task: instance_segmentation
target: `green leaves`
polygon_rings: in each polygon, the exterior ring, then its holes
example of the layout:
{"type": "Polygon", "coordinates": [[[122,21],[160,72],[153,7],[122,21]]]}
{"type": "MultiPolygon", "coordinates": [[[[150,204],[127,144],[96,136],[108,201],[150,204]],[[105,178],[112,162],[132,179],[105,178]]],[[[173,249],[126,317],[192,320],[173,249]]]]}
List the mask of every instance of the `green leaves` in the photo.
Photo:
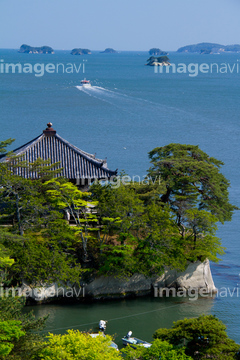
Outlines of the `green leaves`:
{"type": "Polygon", "coordinates": [[[107,335],[107,336],[100,335],[93,338],[88,334],[77,331],[72,330],[68,330],[66,335],[57,335],[49,334],[47,338],[46,347],[42,352],[40,358],[46,360],[91,360],[118,360],[122,359],[118,351],[111,347],[111,337],[107,335]]]}
{"type": "Polygon", "coordinates": [[[196,146],[192,145],[170,144],[166,146],[153,149],[149,154],[152,165],[148,172],[153,178],[160,175],[165,185],[165,192],[161,195],[163,202],[170,204],[177,217],[181,217],[181,211],[193,207],[200,209],[205,209],[215,215],[219,221],[223,222],[231,220],[233,211],[237,208],[229,203],[228,194],[229,181],[221,174],[219,170],[224,163],[214,158],[210,157],[196,146]]]}
{"type": "Polygon", "coordinates": [[[6,356],[10,353],[14,346],[12,342],[13,340],[18,339],[22,336],[25,335],[25,332],[21,330],[21,321],[9,320],[7,321],[0,321],[0,356],[6,356]]]}
{"type": "Polygon", "coordinates": [[[202,261],[207,257],[213,261],[218,261],[217,254],[223,254],[223,249],[220,245],[219,239],[215,236],[217,228],[215,223],[220,222],[230,221],[233,213],[238,208],[229,202],[229,197],[228,188],[230,184],[229,182],[220,171],[223,162],[209,156],[196,146],[192,145],[174,144],[170,144],[166,146],[153,149],[149,154],[149,157],[152,165],[148,174],[154,178],[160,175],[161,183],[165,187],[160,189],[159,195],[163,203],[169,205],[173,214],[181,236],[186,255],[190,261],[202,260],[202,261]]]}
{"type": "Polygon", "coordinates": [[[186,345],[185,353],[188,355],[194,357],[198,353],[198,359],[215,358],[213,359],[226,360],[237,359],[237,353],[239,349],[239,345],[232,340],[228,338],[226,331],[226,326],[213,315],[205,316],[203,315],[197,318],[186,319],[175,322],[171,329],[160,329],[155,332],[153,336],[156,339],[165,340],[176,346],[182,346],[184,338],[185,339],[186,345]]]}
{"type": "Polygon", "coordinates": [[[36,320],[32,312],[23,314],[22,310],[25,304],[25,299],[16,297],[0,297],[0,316],[1,320],[0,325],[0,359],[3,360],[22,360],[20,359],[29,360],[37,359],[38,351],[43,348],[43,337],[37,334],[37,330],[42,330],[46,320],[46,318],[40,318],[36,320]]]}
{"type": "Polygon", "coordinates": [[[0,154],[2,154],[6,153],[6,150],[7,146],[11,145],[15,140],[16,139],[10,139],[12,138],[8,139],[4,141],[0,141],[0,154]]]}
{"type": "Polygon", "coordinates": [[[137,359],[142,360],[159,360],[157,359],[166,360],[191,360],[192,358],[188,356],[184,353],[184,349],[174,348],[174,346],[170,344],[166,341],[162,341],[158,339],[153,342],[151,347],[147,348],[141,347],[143,346],[138,346],[136,350],[133,349],[129,346],[127,347],[123,350],[122,351],[126,360],[133,360],[137,359]]]}

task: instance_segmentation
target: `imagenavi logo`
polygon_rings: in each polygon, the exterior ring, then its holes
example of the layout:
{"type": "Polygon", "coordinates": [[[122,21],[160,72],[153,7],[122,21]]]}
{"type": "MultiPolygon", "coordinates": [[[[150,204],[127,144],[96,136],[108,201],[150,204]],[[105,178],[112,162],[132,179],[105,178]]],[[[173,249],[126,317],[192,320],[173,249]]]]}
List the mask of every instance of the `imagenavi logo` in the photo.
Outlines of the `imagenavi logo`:
{"type": "Polygon", "coordinates": [[[239,60],[233,64],[227,63],[209,63],[211,64],[205,63],[191,63],[187,64],[183,63],[177,63],[179,64],[172,63],[168,65],[163,64],[154,65],[154,72],[161,74],[165,73],[168,74],[186,74],[190,77],[195,77],[201,74],[239,74],[240,72],[239,60]]]}
{"type": "Polygon", "coordinates": [[[3,74],[33,74],[37,77],[43,77],[46,73],[51,74],[61,73],[62,74],[85,73],[85,60],[81,63],[77,64],[73,63],[66,63],[68,64],[60,63],[55,64],[53,63],[37,63],[33,64],[29,63],[25,63],[23,64],[19,62],[17,63],[9,63],[4,61],[4,59],[0,59],[0,77],[2,73],[3,74]]]}

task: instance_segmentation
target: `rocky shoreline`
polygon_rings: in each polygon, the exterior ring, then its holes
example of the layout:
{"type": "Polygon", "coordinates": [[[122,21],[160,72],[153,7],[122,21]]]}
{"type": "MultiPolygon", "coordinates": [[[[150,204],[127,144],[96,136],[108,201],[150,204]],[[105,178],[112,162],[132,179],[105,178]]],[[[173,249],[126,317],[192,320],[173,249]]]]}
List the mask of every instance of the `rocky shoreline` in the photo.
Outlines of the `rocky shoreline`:
{"type": "Polygon", "coordinates": [[[164,290],[161,294],[165,295],[167,289],[179,289],[189,295],[193,292],[203,295],[216,293],[217,290],[212,277],[209,261],[206,260],[203,262],[198,261],[194,263],[190,263],[184,272],[179,272],[175,270],[166,269],[163,275],[147,278],[143,275],[139,274],[135,274],[131,277],[122,279],[111,276],[107,277],[103,276],[94,279],[81,287],[64,287],[56,283],[46,286],[33,287],[24,282],[21,288],[22,292],[26,294],[28,302],[34,302],[38,304],[47,303],[58,300],[96,300],[119,299],[130,297],[136,297],[149,295],[160,296],[160,291],[164,290]]]}

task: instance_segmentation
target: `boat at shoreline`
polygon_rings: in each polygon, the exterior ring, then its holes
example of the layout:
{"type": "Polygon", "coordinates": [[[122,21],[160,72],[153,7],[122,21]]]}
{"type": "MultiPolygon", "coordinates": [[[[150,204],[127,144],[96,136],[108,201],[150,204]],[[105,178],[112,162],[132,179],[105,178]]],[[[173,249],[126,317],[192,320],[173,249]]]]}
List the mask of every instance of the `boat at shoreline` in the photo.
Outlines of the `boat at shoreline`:
{"type": "Polygon", "coordinates": [[[146,348],[147,348],[151,347],[152,344],[140,339],[136,338],[137,337],[132,337],[132,331],[129,331],[127,335],[122,338],[123,345],[128,346],[126,345],[130,345],[132,348],[136,349],[138,345],[142,346],[146,348]]]}
{"type": "MultiPolygon", "coordinates": [[[[98,336],[104,336],[105,338],[105,334],[100,332],[98,333],[89,333],[89,334],[92,338],[96,338],[98,336]]],[[[112,341],[111,342],[109,346],[113,348],[117,351],[119,351],[118,346],[117,344],[112,341]]]]}
{"type": "Polygon", "coordinates": [[[90,80],[83,79],[82,81],[81,79],[81,86],[86,88],[87,87],[91,87],[91,85],[90,80]]]}

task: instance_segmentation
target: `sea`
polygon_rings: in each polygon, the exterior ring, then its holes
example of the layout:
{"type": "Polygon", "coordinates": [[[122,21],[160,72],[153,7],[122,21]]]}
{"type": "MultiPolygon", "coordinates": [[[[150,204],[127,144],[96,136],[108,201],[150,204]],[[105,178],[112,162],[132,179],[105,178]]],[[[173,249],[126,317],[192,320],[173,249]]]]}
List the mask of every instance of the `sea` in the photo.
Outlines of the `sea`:
{"type": "MultiPolygon", "coordinates": [[[[221,170],[231,184],[229,191],[231,202],[240,207],[240,192],[239,188],[240,168],[240,128],[239,124],[240,110],[240,75],[239,66],[240,54],[234,53],[213,54],[205,55],[170,52],[168,56],[175,69],[166,74],[166,69],[144,66],[149,56],[148,52],[121,52],[114,54],[105,54],[95,51],[90,55],[72,56],[68,50],[56,51],[53,55],[35,54],[22,54],[13,49],[0,49],[0,140],[11,138],[15,139],[12,149],[24,144],[41,134],[49,121],[59,135],[81,149],[103,159],[107,158],[108,167],[112,170],[123,171],[131,177],[142,181],[150,166],[148,152],[157,147],[172,143],[178,143],[198,145],[207,154],[225,162],[221,170]],[[22,72],[6,72],[6,64],[19,64],[22,72]],[[84,89],[80,87],[80,81],[85,78],[91,81],[93,87],[84,89]]],[[[174,321],[203,314],[214,314],[226,325],[228,335],[240,344],[240,241],[240,211],[235,211],[232,221],[218,226],[217,234],[226,250],[219,263],[210,263],[215,286],[220,290],[215,297],[200,298],[195,301],[184,298],[155,298],[151,296],[141,298],[81,304],[52,304],[29,307],[37,316],[50,315],[44,332],[64,333],[69,329],[89,330],[96,331],[99,319],[108,320],[107,333],[115,336],[115,341],[120,345],[122,336],[131,330],[135,336],[150,341],[155,330],[164,327],[170,328],[174,321]]]]}

